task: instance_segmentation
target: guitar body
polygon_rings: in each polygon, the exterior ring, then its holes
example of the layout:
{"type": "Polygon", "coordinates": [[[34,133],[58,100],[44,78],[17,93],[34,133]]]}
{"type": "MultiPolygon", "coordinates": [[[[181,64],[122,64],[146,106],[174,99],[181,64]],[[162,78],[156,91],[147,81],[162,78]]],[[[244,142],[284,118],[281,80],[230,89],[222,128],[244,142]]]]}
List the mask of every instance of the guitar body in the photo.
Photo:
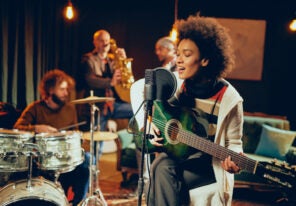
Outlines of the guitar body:
{"type": "MultiPolygon", "coordinates": [[[[163,148],[160,148],[153,145],[147,140],[147,147],[148,153],[158,152],[162,151],[177,159],[185,159],[190,155],[198,151],[196,148],[191,147],[186,144],[182,143],[178,140],[180,132],[185,131],[191,131],[205,138],[207,137],[206,129],[207,125],[207,122],[197,114],[191,110],[184,108],[177,107],[173,107],[166,103],[159,101],[154,101],[153,119],[151,119],[161,132],[161,137],[164,137],[163,143],[163,148]]],[[[142,140],[143,132],[136,135],[135,141],[138,148],[142,145],[142,140]]]]}

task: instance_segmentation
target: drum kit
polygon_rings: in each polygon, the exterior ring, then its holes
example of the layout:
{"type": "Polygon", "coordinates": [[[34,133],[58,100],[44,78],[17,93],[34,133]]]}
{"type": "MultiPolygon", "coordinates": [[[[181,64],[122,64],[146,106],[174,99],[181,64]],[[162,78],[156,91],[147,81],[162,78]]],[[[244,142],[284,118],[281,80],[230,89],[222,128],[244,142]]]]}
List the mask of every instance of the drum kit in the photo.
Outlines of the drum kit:
{"type": "Polygon", "coordinates": [[[90,104],[91,110],[90,132],[83,133],[79,131],[62,131],[54,133],[46,133],[34,134],[30,132],[24,131],[4,129],[0,129],[0,175],[6,174],[10,174],[18,172],[23,172],[27,175],[27,179],[21,179],[5,185],[0,190],[0,206],[21,205],[44,205],[65,206],[69,205],[67,198],[58,180],[59,175],[73,170],[84,161],[84,150],[81,146],[81,139],[90,141],[90,154],[91,156],[89,164],[90,172],[89,179],[90,181],[88,195],[80,204],[82,206],[94,205],[95,206],[105,206],[107,204],[99,187],[98,178],[99,172],[98,161],[94,161],[98,153],[94,155],[94,141],[101,141],[110,140],[110,138],[115,139],[117,136],[109,132],[94,131],[94,113],[99,110],[94,103],[114,100],[113,98],[105,97],[99,97],[91,96],[86,98],[71,101],[74,104],[90,104]],[[46,171],[54,171],[55,180],[53,182],[41,177],[32,177],[32,166],[35,159],[39,170],[46,171]]]}

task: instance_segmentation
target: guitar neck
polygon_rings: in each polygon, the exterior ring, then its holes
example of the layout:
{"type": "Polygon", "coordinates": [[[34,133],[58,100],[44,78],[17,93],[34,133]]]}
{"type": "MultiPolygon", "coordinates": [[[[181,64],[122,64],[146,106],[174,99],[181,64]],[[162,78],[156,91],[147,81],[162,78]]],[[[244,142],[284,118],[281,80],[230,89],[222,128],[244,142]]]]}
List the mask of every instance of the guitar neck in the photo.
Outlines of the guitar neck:
{"type": "Polygon", "coordinates": [[[227,157],[230,156],[233,161],[242,169],[254,174],[255,174],[258,163],[258,162],[245,156],[238,154],[238,153],[221,146],[206,139],[190,132],[185,130],[180,130],[178,137],[178,141],[197,149],[221,160],[223,160],[227,157]]]}

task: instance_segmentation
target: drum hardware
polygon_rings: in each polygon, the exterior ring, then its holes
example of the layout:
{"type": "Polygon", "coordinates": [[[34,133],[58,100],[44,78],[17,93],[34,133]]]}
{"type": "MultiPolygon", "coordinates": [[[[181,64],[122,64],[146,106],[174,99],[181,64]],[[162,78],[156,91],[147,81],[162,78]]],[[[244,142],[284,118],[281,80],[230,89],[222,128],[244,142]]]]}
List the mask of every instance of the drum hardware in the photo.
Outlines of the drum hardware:
{"type": "Polygon", "coordinates": [[[27,156],[28,168],[27,178],[27,182],[26,186],[27,190],[32,191],[32,181],[31,183],[32,177],[33,159],[33,157],[39,156],[40,154],[40,148],[37,144],[31,143],[24,143],[23,142],[22,149],[26,151],[21,154],[27,156]]]}
{"type": "MultiPolygon", "coordinates": [[[[110,101],[114,101],[114,98],[108,97],[99,97],[93,96],[93,92],[91,89],[90,94],[92,95],[88,97],[83,99],[80,99],[72,101],[72,103],[77,104],[82,104],[86,103],[90,104],[91,121],[90,122],[90,153],[89,172],[90,170],[89,180],[90,184],[89,185],[89,195],[86,199],[82,201],[81,206],[86,206],[90,205],[95,206],[107,206],[107,203],[103,196],[103,194],[100,189],[99,186],[99,177],[98,179],[99,173],[99,166],[98,162],[100,162],[97,160],[99,149],[99,144],[97,144],[96,153],[95,155],[94,152],[94,131],[95,113],[97,110],[98,114],[98,124],[100,123],[100,108],[96,107],[95,103],[100,102],[110,101]],[[95,163],[93,162],[94,156],[96,160],[95,163]]],[[[98,126],[98,130],[100,130],[100,127],[98,126]]]]}
{"type": "Polygon", "coordinates": [[[32,172],[33,158],[33,154],[31,154],[28,158],[28,166],[29,166],[28,170],[27,179],[27,183],[26,188],[30,191],[32,191],[32,181],[31,183],[32,176],[32,172]]]}
{"type": "MultiPolygon", "coordinates": [[[[39,150],[38,152],[39,146],[33,143],[23,143],[21,146],[22,149],[24,149],[24,151],[14,152],[7,152],[6,157],[15,159],[13,160],[17,160],[18,157],[23,156],[27,157],[28,172],[27,173],[27,180],[26,189],[30,191],[32,191],[32,183],[31,181],[32,177],[32,173],[33,157],[36,156],[40,155],[39,150]]],[[[12,163],[18,161],[9,161],[12,163]]]]}

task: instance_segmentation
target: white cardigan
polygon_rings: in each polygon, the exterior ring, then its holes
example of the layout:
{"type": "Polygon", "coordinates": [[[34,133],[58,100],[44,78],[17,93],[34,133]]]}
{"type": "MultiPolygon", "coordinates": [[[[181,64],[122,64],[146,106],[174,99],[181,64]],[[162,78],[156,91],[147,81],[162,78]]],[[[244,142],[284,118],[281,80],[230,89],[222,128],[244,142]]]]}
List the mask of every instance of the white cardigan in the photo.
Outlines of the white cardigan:
{"type": "MultiPolygon", "coordinates": [[[[237,152],[242,152],[242,141],[241,141],[243,125],[243,99],[232,85],[224,79],[229,85],[220,104],[220,109],[219,111],[217,129],[215,139],[215,143],[237,152]]],[[[231,206],[234,182],[234,175],[227,172],[221,167],[221,161],[214,157],[212,162],[214,171],[217,182],[212,184],[200,187],[190,190],[191,205],[196,206],[221,206],[219,205],[231,206]]],[[[144,79],[140,79],[133,84],[131,88],[131,100],[132,106],[139,128],[142,128],[144,124],[144,108],[139,109],[144,99],[144,79]],[[136,113],[139,108],[138,114],[136,113]]],[[[178,87],[179,88],[183,81],[177,77],[178,87]]],[[[178,75],[175,71],[174,75],[178,75]]]]}

